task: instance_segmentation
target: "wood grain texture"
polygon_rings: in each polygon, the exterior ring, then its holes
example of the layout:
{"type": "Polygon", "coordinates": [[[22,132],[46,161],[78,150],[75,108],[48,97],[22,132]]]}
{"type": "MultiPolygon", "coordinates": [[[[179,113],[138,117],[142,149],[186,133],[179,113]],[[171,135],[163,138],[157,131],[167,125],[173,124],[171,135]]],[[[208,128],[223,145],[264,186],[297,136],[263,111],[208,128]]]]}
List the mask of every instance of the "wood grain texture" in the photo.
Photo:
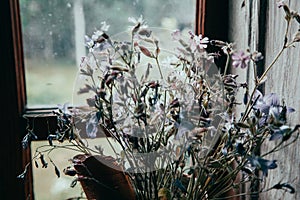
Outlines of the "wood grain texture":
{"type": "MultiPolygon", "coordinates": [[[[232,0],[229,4],[229,40],[235,44],[235,48],[239,50],[244,50],[248,48],[252,51],[257,50],[261,51],[265,54],[265,59],[261,70],[267,67],[272,61],[277,53],[283,45],[286,23],[284,18],[285,14],[283,10],[278,8],[275,0],[268,1],[262,0],[245,0],[245,5],[241,6],[243,1],[237,0],[232,0]]],[[[290,125],[300,124],[300,44],[297,44],[295,48],[291,48],[284,52],[282,56],[268,74],[268,78],[263,88],[265,94],[272,92],[276,93],[285,100],[288,105],[296,109],[296,112],[292,113],[289,118],[290,125]]],[[[271,159],[278,159],[278,168],[270,171],[268,178],[261,186],[263,188],[268,188],[279,182],[290,182],[296,188],[296,193],[292,195],[287,192],[273,190],[269,192],[260,195],[258,199],[284,199],[293,200],[300,199],[300,139],[298,142],[280,152],[275,153],[271,159]]],[[[248,70],[242,69],[231,69],[232,73],[239,74],[239,81],[248,81],[250,89],[253,88],[253,66],[250,66],[248,70]]],[[[293,10],[300,12],[300,1],[296,0],[286,1],[293,10]]],[[[271,143],[263,147],[262,152],[272,148],[275,143],[271,143]]],[[[293,23],[291,31],[294,32],[299,28],[299,24],[293,23]]],[[[237,114],[243,109],[243,105],[237,108],[237,114]]],[[[241,99],[242,93],[241,91],[237,98],[241,99]]],[[[240,199],[248,199],[251,197],[247,196],[240,199]]]]}
{"type": "MultiPolygon", "coordinates": [[[[275,92],[288,103],[286,104],[296,109],[296,112],[292,113],[289,118],[289,122],[293,126],[300,123],[300,65],[300,44],[298,43],[295,48],[291,48],[284,52],[282,56],[275,65],[273,69],[269,73],[267,82],[265,86],[265,93],[275,92]]],[[[278,160],[278,169],[270,171],[269,177],[269,181],[267,181],[265,187],[271,187],[279,181],[286,182],[290,182],[296,188],[296,193],[292,195],[288,193],[284,193],[281,191],[275,191],[262,195],[262,199],[289,199],[293,200],[300,199],[300,139],[296,143],[280,152],[276,153],[273,158],[278,160]]],[[[284,18],[285,14],[283,9],[279,9],[273,1],[270,1],[268,7],[266,33],[266,55],[272,55],[278,52],[283,45],[285,28],[286,28],[286,23],[284,18]]],[[[292,0],[287,2],[292,10],[300,11],[300,1],[292,0]]],[[[292,23],[291,32],[290,38],[293,34],[300,26],[296,23],[292,23]]],[[[266,64],[271,63],[273,57],[267,56],[266,59],[266,64]]],[[[264,151],[271,148],[273,146],[271,145],[265,147],[264,151]]]]}

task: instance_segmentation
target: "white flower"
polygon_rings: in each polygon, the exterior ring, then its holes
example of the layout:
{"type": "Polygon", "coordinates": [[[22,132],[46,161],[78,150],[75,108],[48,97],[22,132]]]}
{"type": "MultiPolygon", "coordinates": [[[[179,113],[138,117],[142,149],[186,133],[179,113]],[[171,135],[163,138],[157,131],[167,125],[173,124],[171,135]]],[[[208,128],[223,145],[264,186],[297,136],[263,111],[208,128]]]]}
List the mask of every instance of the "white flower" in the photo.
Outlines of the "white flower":
{"type": "Polygon", "coordinates": [[[141,29],[147,28],[148,26],[145,20],[144,20],[142,15],[137,19],[133,18],[135,17],[130,17],[129,16],[128,21],[134,24],[134,26],[131,26],[129,27],[131,31],[136,32],[141,29]]]}
{"type": "Polygon", "coordinates": [[[89,37],[90,36],[85,35],[85,44],[91,52],[91,48],[92,50],[94,46],[94,40],[89,37]]]}
{"type": "Polygon", "coordinates": [[[109,25],[104,21],[102,22],[101,23],[102,27],[101,25],[101,31],[105,32],[108,31],[108,30],[110,26],[111,25],[109,25]]]}
{"type": "Polygon", "coordinates": [[[202,49],[208,48],[207,47],[207,43],[208,45],[209,41],[208,37],[204,37],[200,34],[199,36],[196,35],[190,31],[189,33],[191,37],[190,41],[190,45],[191,49],[193,52],[196,51],[197,48],[202,49]]]}
{"type": "Polygon", "coordinates": [[[181,39],[181,34],[180,30],[176,29],[178,30],[173,31],[171,34],[173,40],[177,40],[181,39]]]}
{"type": "Polygon", "coordinates": [[[96,41],[103,35],[103,31],[97,30],[97,32],[96,30],[92,36],[92,40],[94,41],[96,41]]]}

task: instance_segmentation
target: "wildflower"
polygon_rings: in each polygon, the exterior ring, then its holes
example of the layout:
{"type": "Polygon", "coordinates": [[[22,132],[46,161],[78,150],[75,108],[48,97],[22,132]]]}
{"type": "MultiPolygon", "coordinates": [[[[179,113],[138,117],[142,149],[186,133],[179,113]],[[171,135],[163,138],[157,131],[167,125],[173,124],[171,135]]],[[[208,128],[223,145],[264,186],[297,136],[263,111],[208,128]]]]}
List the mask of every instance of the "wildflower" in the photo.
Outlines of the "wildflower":
{"type": "Polygon", "coordinates": [[[176,30],[171,33],[172,39],[176,41],[179,40],[180,40],[181,36],[181,34],[180,30],[176,29],[178,30],[176,30]]]}
{"type": "Polygon", "coordinates": [[[272,134],[269,140],[271,141],[281,139],[283,142],[288,140],[294,132],[295,132],[299,129],[300,125],[296,125],[293,129],[290,127],[286,125],[283,125],[278,128],[272,128],[273,133],[272,134]]]}
{"type": "Polygon", "coordinates": [[[129,16],[128,21],[133,23],[134,25],[135,26],[131,27],[130,28],[132,32],[132,33],[136,33],[138,30],[143,29],[148,27],[148,26],[145,20],[144,20],[142,15],[137,19],[133,18],[135,17],[130,17],[129,16]]]}
{"type": "Polygon", "coordinates": [[[101,21],[101,26],[100,30],[104,32],[108,31],[108,30],[110,26],[111,25],[108,25],[104,20],[102,23],[101,21]]]}
{"type": "Polygon", "coordinates": [[[273,169],[277,168],[277,163],[276,165],[277,160],[267,160],[257,156],[253,156],[255,157],[251,157],[247,159],[250,161],[252,167],[256,167],[258,169],[262,170],[264,176],[267,176],[268,175],[268,171],[269,169],[273,169]]]}
{"type": "Polygon", "coordinates": [[[94,40],[88,36],[86,34],[85,36],[85,44],[89,50],[93,48],[94,44],[94,40]]]}
{"type": "Polygon", "coordinates": [[[95,52],[93,51],[98,48],[99,46],[100,48],[99,37],[101,36],[97,36],[101,33],[99,32],[95,32],[93,36],[91,38],[87,36],[85,36],[85,44],[88,48],[90,53],[91,52],[95,52]]]}
{"type": "Polygon", "coordinates": [[[264,57],[261,52],[254,51],[256,52],[252,53],[251,57],[254,62],[257,62],[263,59],[264,57]]]}
{"type": "Polygon", "coordinates": [[[278,0],[276,3],[278,8],[280,8],[285,5],[285,4],[284,0],[278,0]]]}
{"type": "Polygon", "coordinates": [[[203,49],[207,48],[208,42],[209,44],[209,40],[208,37],[204,37],[203,39],[203,36],[201,34],[198,36],[194,34],[190,31],[189,33],[191,37],[190,42],[190,46],[192,51],[194,52],[197,48],[202,49],[203,49]]]}
{"type": "Polygon", "coordinates": [[[260,111],[259,112],[263,114],[260,120],[261,121],[261,125],[266,122],[274,124],[284,124],[286,120],[286,114],[294,112],[295,110],[294,108],[288,107],[285,105],[280,105],[280,101],[278,96],[274,93],[271,93],[267,95],[266,94],[263,98],[262,94],[261,94],[253,108],[260,111]]]}
{"type": "Polygon", "coordinates": [[[100,30],[98,30],[93,33],[95,34],[93,34],[91,39],[94,41],[96,41],[102,36],[104,32],[100,30]]]}
{"type": "Polygon", "coordinates": [[[244,68],[246,68],[250,60],[250,58],[249,54],[246,53],[242,51],[238,51],[240,52],[233,53],[232,58],[233,61],[232,65],[237,68],[239,67],[243,69],[244,68]]]}

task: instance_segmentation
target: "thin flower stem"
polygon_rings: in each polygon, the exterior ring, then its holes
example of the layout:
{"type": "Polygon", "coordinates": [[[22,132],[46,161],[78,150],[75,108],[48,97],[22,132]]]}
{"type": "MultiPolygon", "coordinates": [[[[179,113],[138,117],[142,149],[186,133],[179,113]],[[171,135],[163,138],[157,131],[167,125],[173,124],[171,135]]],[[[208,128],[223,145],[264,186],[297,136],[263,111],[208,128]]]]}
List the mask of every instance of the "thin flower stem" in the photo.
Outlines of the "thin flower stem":
{"type": "Polygon", "coordinates": [[[228,52],[226,52],[226,58],[227,56],[226,60],[225,69],[223,75],[225,76],[227,73],[229,66],[230,57],[228,52]]]}
{"type": "Polygon", "coordinates": [[[252,101],[251,101],[253,98],[256,91],[258,87],[262,82],[265,77],[269,71],[274,65],[279,58],[282,54],[286,47],[284,46],[277,54],[271,63],[267,68],[262,75],[255,84],[255,85],[252,91],[249,101],[247,103],[244,115],[243,116],[240,121],[243,122],[244,122],[250,113],[251,109],[252,101]]]}
{"type": "Polygon", "coordinates": [[[258,80],[258,84],[255,85],[257,85],[261,84],[261,83],[269,71],[274,65],[279,58],[287,47],[285,46],[281,48],[281,49],[273,60],[272,62],[264,72],[262,75],[258,80]]]}
{"type": "Polygon", "coordinates": [[[264,79],[268,73],[272,68],[284,51],[286,49],[292,46],[293,46],[294,41],[287,45],[287,40],[290,26],[291,22],[291,20],[288,20],[287,23],[287,25],[284,37],[284,44],[280,51],[277,54],[271,63],[266,69],[259,79],[255,82],[255,85],[253,89],[249,100],[246,106],[245,112],[243,116],[240,121],[242,122],[246,121],[245,120],[248,116],[251,110],[250,105],[251,107],[251,101],[259,85],[262,84],[262,83],[264,79]]]}
{"type": "Polygon", "coordinates": [[[159,70],[160,75],[162,80],[164,79],[163,76],[160,65],[158,58],[158,56],[156,56],[155,59],[157,65],[159,70]]]}
{"type": "Polygon", "coordinates": [[[294,140],[287,144],[281,147],[280,146],[285,142],[283,141],[282,141],[273,148],[273,149],[266,153],[261,156],[262,157],[264,157],[270,154],[278,151],[285,148],[286,147],[297,141],[297,140],[299,136],[299,131],[298,133],[294,140]]]}

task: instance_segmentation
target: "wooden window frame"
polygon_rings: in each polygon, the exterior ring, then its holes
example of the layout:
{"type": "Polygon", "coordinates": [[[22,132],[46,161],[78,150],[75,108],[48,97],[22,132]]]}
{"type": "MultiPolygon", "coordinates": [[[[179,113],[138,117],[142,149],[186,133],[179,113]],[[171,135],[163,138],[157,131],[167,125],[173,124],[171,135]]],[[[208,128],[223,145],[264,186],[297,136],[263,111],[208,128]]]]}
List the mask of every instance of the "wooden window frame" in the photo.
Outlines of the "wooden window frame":
{"type": "MultiPolygon", "coordinates": [[[[2,9],[0,19],[2,24],[6,24],[6,31],[1,31],[1,52],[1,59],[6,61],[3,67],[5,72],[1,81],[5,81],[1,85],[5,87],[1,91],[9,93],[8,97],[4,98],[5,102],[1,119],[3,126],[11,125],[8,128],[8,134],[3,133],[3,141],[10,141],[0,146],[3,152],[9,152],[9,155],[5,155],[1,163],[8,163],[7,165],[1,164],[1,172],[4,174],[1,180],[0,190],[1,194],[4,199],[34,199],[32,173],[30,170],[24,182],[16,179],[17,174],[21,173],[23,168],[31,158],[30,147],[22,151],[21,142],[22,138],[26,133],[27,120],[23,117],[26,116],[29,122],[34,118],[34,126],[37,132],[46,134],[44,135],[39,135],[39,139],[45,139],[49,130],[44,130],[48,122],[50,131],[54,131],[56,128],[55,118],[51,113],[51,109],[27,109],[25,76],[23,50],[22,35],[20,16],[19,0],[9,0],[7,1],[1,1],[0,5],[2,9]]],[[[224,20],[227,16],[228,0],[221,1],[217,0],[196,0],[195,33],[218,39],[227,40],[227,28],[228,20],[224,20]]]]}

